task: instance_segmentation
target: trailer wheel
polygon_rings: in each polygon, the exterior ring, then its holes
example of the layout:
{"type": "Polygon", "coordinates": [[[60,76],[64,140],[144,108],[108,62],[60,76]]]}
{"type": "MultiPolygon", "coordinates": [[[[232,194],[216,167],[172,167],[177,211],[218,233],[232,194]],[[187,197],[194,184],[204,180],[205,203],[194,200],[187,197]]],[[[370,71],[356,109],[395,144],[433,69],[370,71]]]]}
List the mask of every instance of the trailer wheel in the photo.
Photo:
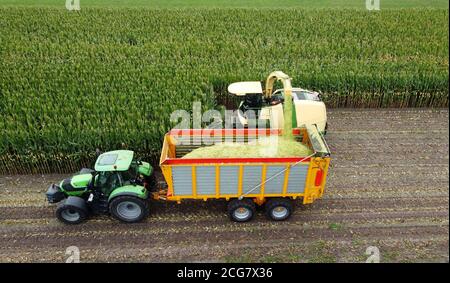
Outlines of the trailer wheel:
{"type": "Polygon", "coordinates": [[[56,210],[56,217],[62,222],[68,224],[78,224],[82,222],[86,219],[88,214],[88,210],[84,199],[77,197],[73,197],[71,196],[63,202],[59,204],[56,210]]]}
{"type": "Polygon", "coordinates": [[[265,206],[266,214],[269,218],[275,221],[282,221],[287,219],[291,216],[293,209],[292,201],[290,199],[286,198],[273,198],[268,200],[265,206]]]}
{"type": "Polygon", "coordinates": [[[119,196],[111,200],[109,207],[110,213],[117,219],[123,222],[129,223],[133,223],[138,222],[148,216],[149,212],[148,201],[132,196],[119,196]]]}
{"type": "Polygon", "coordinates": [[[254,202],[248,199],[246,199],[240,200],[236,199],[231,201],[230,201],[228,205],[228,213],[231,220],[237,222],[245,222],[250,221],[253,217],[255,213],[256,208],[254,202]]]}

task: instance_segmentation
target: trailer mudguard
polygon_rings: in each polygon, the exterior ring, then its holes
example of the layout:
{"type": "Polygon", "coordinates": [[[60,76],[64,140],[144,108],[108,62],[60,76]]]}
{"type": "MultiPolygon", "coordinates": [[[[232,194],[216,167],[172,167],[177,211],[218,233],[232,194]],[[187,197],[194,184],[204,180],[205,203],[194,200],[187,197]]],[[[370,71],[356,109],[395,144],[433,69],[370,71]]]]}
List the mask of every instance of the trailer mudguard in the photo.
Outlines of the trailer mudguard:
{"type": "Polygon", "coordinates": [[[108,199],[108,201],[110,201],[114,198],[120,196],[134,196],[143,199],[147,199],[148,197],[148,193],[147,189],[142,186],[136,185],[125,185],[127,186],[120,187],[115,189],[110,195],[108,199]]]}

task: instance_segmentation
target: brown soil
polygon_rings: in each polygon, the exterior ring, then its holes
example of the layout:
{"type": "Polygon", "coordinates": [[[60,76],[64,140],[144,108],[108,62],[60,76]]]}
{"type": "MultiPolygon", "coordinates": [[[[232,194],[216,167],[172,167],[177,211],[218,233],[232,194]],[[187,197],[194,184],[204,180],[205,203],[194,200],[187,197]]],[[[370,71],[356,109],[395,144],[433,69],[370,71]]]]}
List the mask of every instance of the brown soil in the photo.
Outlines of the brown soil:
{"type": "Polygon", "coordinates": [[[0,176],[0,262],[65,262],[65,248],[74,245],[79,247],[81,261],[110,262],[146,261],[155,262],[177,261],[280,262],[363,262],[369,257],[365,253],[367,246],[379,247],[382,262],[449,262],[449,147],[448,110],[415,109],[395,110],[352,110],[336,109],[329,111],[329,131],[327,139],[332,151],[332,163],[324,198],[307,207],[297,203],[293,217],[285,222],[277,223],[267,220],[261,210],[252,222],[243,224],[232,223],[227,218],[225,201],[170,203],[152,202],[151,215],[145,222],[131,225],[122,224],[106,216],[97,216],[80,225],[70,226],[59,223],[54,217],[55,207],[46,203],[44,193],[49,185],[66,176],[56,175],[0,176]]]}

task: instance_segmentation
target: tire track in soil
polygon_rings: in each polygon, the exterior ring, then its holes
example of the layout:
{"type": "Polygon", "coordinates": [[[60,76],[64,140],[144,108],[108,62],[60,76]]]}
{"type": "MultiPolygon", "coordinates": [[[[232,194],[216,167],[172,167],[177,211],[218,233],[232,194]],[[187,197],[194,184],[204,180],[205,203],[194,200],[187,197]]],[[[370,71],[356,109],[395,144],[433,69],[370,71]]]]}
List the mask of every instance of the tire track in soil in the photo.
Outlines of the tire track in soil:
{"type": "MultiPolygon", "coordinates": [[[[441,221],[446,215],[445,206],[442,207],[417,209],[400,209],[396,208],[374,209],[325,209],[296,211],[285,225],[296,225],[300,223],[304,225],[310,222],[337,223],[344,224],[365,221],[377,222],[382,223],[382,221],[391,219],[398,220],[398,223],[403,223],[407,220],[413,220],[419,218],[428,218],[441,221]]],[[[77,226],[63,226],[52,217],[48,218],[22,219],[15,220],[11,219],[1,221],[1,223],[10,224],[0,228],[0,231],[3,232],[0,238],[9,238],[14,233],[19,234],[24,231],[32,231],[35,233],[56,233],[70,231],[76,231],[81,227],[90,229],[96,227],[110,229],[109,225],[122,224],[103,216],[92,217],[90,222],[77,226]],[[31,224],[45,222],[50,224],[44,227],[40,226],[29,226],[15,225],[24,222],[31,224]],[[105,224],[104,226],[100,227],[101,224],[105,224]]],[[[172,228],[184,227],[186,221],[197,224],[207,224],[212,227],[215,224],[225,225],[227,226],[231,225],[226,217],[225,213],[212,214],[206,213],[183,215],[184,216],[174,215],[168,220],[166,214],[152,214],[152,218],[146,221],[150,228],[172,228]]],[[[254,221],[266,221],[265,216],[261,213],[257,213],[254,221]]],[[[141,227],[137,224],[132,227],[141,227]]],[[[243,223],[241,226],[246,227],[243,223]]]]}
{"type": "Polygon", "coordinates": [[[87,261],[206,261],[260,261],[266,257],[278,257],[278,261],[362,261],[366,246],[377,245],[385,250],[387,261],[448,261],[448,195],[449,191],[448,148],[448,109],[356,109],[330,109],[329,114],[330,129],[327,140],[332,150],[332,164],[324,198],[309,206],[303,206],[297,203],[295,212],[289,221],[278,223],[267,221],[260,210],[253,222],[242,224],[230,223],[225,212],[226,205],[224,201],[198,202],[188,202],[181,204],[153,203],[151,216],[145,222],[133,225],[121,224],[105,216],[94,217],[80,226],[68,226],[60,224],[53,217],[55,207],[45,204],[42,194],[50,183],[63,179],[65,175],[0,176],[0,261],[64,261],[64,248],[75,243],[86,252],[84,256],[87,261]],[[284,257],[286,253],[300,254],[304,257],[284,257]]]}
{"type": "Polygon", "coordinates": [[[23,248],[29,248],[42,246],[58,248],[62,248],[81,243],[85,243],[81,246],[89,246],[118,247],[125,243],[129,245],[134,244],[145,247],[163,247],[181,242],[195,246],[206,244],[223,245],[239,242],[243,243],[249,239],[258,238],[262,243],[266,242],[277,241],[281,244],[286,241],[305,242],[324,239],[336,241],[343,240],[350,240],[354,238],[361,238],[373,241],[388,239],[428,238],[438,237],[449,233],[448,226],[424,225],[418,225],[413,223],[404,225],[375,225],[371,224],[346,226],[338,230],[330,229],[326,226],[320,227],[307,227],[296,225],[262,225],[258,227],[236,227],[232,230],[228,227],[221,229],[207,229],[203,226],[185,227],[181,230],[170,228],[154,228],[150,230],[142,229],[129,229],[112,225],[105,229],[87,232],[78,230],[54,235],[49,235],[37,233],[34,237],[33,232],[26,237],[19,240],[15,237],[9,241],[9,245],[4,245],[3,250],[15,249],[17,243],[23,248]],[[199,239],[194,241],[191,239],[199,239]]]}
{"type": "MultiPolygon", "coordinates": [[[[419,198],[412,197],[396,198],[366,199],[363,198],[353,199],[326,198],[305,207],[301,203],[295,202],[296,209],[293,215],[307,211],[314,213],[330,212],[340,210],[343,212],[351,210],[353,211],[364,210],[395,209],[431,209],[435,208],[448,207],[449,203],[448,198],[438,197],[419,198]],[[408,206],[410,204],[414,205],[408,206]]],[[[221,201],[211,201],[201,205],[195,202],[185,202],[181,204],[169,204],[158,202],[152,202],[152,208],[151,213],[153,217],[163,217],[169,215],[177,215],[186,220],[195,217],[204,215],[214,217],[225,215],[226,203],[221,201]]],[[[47,206],[43,207],[0,207],[0,221],[22,219],[45,219],[43,218],[54,219],[55,206],[47,206]]]]}
{"type": "MultiPolygon", "coordinates": [[[[235,262],[249,261],[262,262],[273,262],[274,255],[282,260],[285,254],[284,260],[290,262],[328,262],[332,261],[349,262],[355,262],[355,254],[359,255],[356,259],[357,263],[366,261],[365,248],[373,243],[366,240],[345,240],[339,241],[325,240],[311,250],[309,242],[289,242],[281,246],[275,242],[260,243],[250,240],[243,243],[235,243],[226,247],[217,245],[200,245],[193,249],[186,247],[183,243],[168,246],[164,249],[160,248],[147,247],[137,248],[133,245],[125,244],[121,247],[110,247],[86,246],[80,249],[82,262],[100,261],[105,262],[125,262],[129,261],[152,262],[178,261],[181,254],[187,261],[204,262],[210,262],[219,255],[226,255],[225,262],[229,257],[235,262]],[[263,248],[265,252],[262,256],[258,254],[258,258],[251,255],[263,248]]],[[[417,262],[419,257],[412,247],[420,247],[425,259],[429,251],[438,250],[444,251],[447,244],[447,238],[431,238],[423,237],[419,239],[400,240],[392,239],[387,243],[382,240],[376,242],[380,249],[382,262],[394,262],[398,261],[417,262]],[[405,251],[401,253],[407,258],[397,259],[385,254],[385,252],[399,247],[405,251]]],[[[10,262],[25,261],[42,262],[65,262],[65,254],[60,249],[50,248],[26,249],[18,253],[9,252],[3,261],[10,262]]],[[[439,261],[439,258],[433,258],[432,261],[439,261]]],[[[445,252],[440,256],[445,258],[445,252]]],[[[0,247],[0,255],[3,251],[0,247]]]]}

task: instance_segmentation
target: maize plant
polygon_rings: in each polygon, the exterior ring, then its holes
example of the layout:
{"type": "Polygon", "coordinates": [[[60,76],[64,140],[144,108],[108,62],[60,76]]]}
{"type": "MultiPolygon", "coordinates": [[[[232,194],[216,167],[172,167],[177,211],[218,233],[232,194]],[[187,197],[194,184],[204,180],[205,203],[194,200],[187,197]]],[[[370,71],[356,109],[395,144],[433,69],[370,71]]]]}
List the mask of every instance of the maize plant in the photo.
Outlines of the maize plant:
{"type": "Polygon", "coordinates": [[[235,81],[264,79],[268,71],[283,70],[292,76],[294,84],[321,92],[328,107],[448,107],[448,10],[388,10],[375,13],[352,10],[203,9],[193,10],[107,9],[84,8],[77,13],[55,8],[3,8],[0,13],[0,174],[62,172],[72,171],[92,160],[96,149],[105,150],[129,148],[146,158],[157,158],[163,134],[172,127],[169,118],[171,112],[177,109],[192,109],[193,101],[200,101],[205,109],[219,107],[226,94],[226,85],[235,81]]]}

